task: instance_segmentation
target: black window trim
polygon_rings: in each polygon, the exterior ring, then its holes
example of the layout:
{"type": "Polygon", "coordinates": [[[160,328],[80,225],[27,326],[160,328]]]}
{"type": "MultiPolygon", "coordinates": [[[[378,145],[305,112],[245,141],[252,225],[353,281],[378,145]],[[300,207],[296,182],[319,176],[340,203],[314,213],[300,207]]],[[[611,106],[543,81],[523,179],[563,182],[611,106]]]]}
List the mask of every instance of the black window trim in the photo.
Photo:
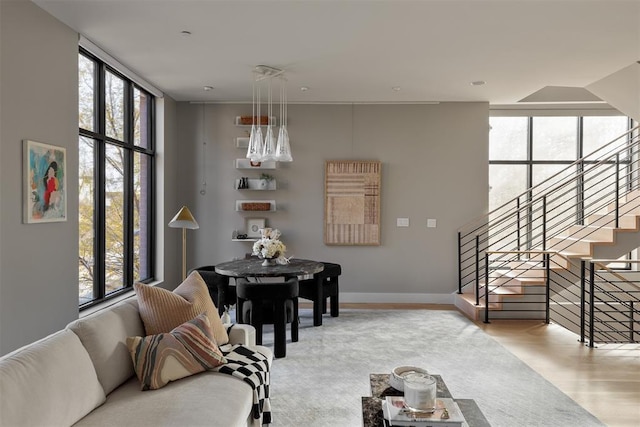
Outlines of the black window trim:
{"type": "Polygon", "coordinates": [[[149,156],[149,163],[147,171],[148,193],[147,213],[148,217],[148,229],[146,246],[148,250],[148,270],[151,276],[140,281],[146,283],[153,282],[156,263],[155,244],[155,198],[156,190],[155,169],[155,151],[156,139],[155,124],[156,114],[155,95],[112,67],[106,62],[86,49],[80,46],[79,53],[95,63],[94,80],[98,86],[94,94],[94,131],[79,127],[79,136],[94,140],[94,184],[96,189],[105,189],[106,146],[111,145],[125,150],[128,154],[124,156],[124,196],[125,201],[124,224],[124,260],[123,287],[106,294],[105,271],[105,253],[106,199],[104,191],[96,191],[94,202],[94,269],[93,300],[78,305],[81,311],[132,290],[133,281],[134,207],[130,201],[134,178],[134,156],[138,153],[149,156]],[[106,71],[123,80],[125,93],[124,116],[125,142],[106,135],[105,116],[105,78],[106,71]],[[134,108],[134,93],[136,89],[145,94],[147,101],[148,147],[136,146],[134,140],[134,127],[131,119],[134,108]]]}

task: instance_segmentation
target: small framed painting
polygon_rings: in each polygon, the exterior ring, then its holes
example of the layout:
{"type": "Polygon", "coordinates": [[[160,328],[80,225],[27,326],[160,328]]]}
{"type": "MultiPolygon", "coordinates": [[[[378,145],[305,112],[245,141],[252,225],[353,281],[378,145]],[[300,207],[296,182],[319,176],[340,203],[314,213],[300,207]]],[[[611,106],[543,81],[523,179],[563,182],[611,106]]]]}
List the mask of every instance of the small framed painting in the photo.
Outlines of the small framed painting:
{"type": "Polygon", "coordinates": [[[266,218],[246,218],[246,232],[248,238],[260,238],[261,234],[260,229],[264,229],[266,225],[266,218]]]}
{"type": "Polygon", "coordinates": [[[23,200],[23,223],[62,222],[67,220],[67,187],[66,183],[67,169],[66,148],[60,147],[24,139],[23,144],[24,177],[23,182],[24,189],[23,200]]]}

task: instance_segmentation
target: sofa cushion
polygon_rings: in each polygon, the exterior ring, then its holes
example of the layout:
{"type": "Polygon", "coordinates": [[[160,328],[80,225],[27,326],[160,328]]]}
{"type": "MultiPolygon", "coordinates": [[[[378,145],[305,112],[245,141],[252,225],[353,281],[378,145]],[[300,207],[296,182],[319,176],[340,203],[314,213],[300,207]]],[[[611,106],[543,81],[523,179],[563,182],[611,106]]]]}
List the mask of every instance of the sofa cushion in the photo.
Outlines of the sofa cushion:
{"type": "Polygon", "coordinates": [[[95,410],[78,422],[75,426],[132,427],[149,426],[158,427],[166,426],[171,427],[180,426],[237,427],[250,425],[253,394],[250,385],[233,376],[212,371],[207,371],[169,384],[163,388],[150,392],[140,392],[140,382],[134,377],[109,395],[105,404],[95,410]]]}
{"type": "Polygon", "coordinates": [[[136,374],[141,383],[141,390],[154,390],[163,387],[170,382],[214,368],[227,362],[213,339],[213,334],[208,318],[202,313],[194,319],[175,328],[171,332],[143,337],[127,337],[127,345],[130,351],[136,374]]]}
{"type": "Polygon", "coordinates": [[[127,337],[145,335],[144,326],[138,312],[138,305],[136,299],[130,299],[73,322],[68,326],[80,339],[92,359],[98,378],[104,389],[105,394],[108,394],[134,374],[131,358],[126,342],[127,337]]]}
{"type": "Polygon", "coordinates": [[[138,296],[139,312],[144,324],[147,336],[170,332],[174,328],[190,320],[203,313],[209,318],[217,345],[226,344],[229,340],[225,329],[204,281],[197,271],[194,271],[172,292],[162,288],[149,286],[141,283],[134,284],[134,288],[138,296]]]}
{"type": "Polygon", "coordinates": [[[71,331],[65,329],[7,355],[0,359],[0,426],[38,426],[71,425],[89,413],[105,401],[105,395],[90,358],[78,337],[71,331]]]}

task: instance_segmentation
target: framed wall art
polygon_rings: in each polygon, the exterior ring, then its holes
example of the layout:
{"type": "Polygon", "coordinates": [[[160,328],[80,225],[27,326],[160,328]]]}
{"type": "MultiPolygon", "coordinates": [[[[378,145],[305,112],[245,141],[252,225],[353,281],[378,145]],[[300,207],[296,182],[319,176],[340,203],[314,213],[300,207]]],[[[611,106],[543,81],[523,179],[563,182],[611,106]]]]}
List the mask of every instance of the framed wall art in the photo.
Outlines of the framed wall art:
{"type": "Polygon", "coordinates": [[[67,220],[67,187],[66,183],[67,167],[66,148],[28,140],[23,140],[23,164],[24,175],[23,184],[24,188],[23,201],[23,223],[62,222],[67,220]]]}
{"type": "Polygon", "coordinates": [[[380,245],[380,205],[381,161],[363,161],[341,160],[340,161],[325,161],[325,181],[324,244],[329,245],[380,245]]]}
{"type": "Polygon", "coordinates": [[[266,224],[266,218],[246,218],[246,227],[245,227],[248,238],[260,238],[261,236],[260,229],[265,228],[266,224]]]}

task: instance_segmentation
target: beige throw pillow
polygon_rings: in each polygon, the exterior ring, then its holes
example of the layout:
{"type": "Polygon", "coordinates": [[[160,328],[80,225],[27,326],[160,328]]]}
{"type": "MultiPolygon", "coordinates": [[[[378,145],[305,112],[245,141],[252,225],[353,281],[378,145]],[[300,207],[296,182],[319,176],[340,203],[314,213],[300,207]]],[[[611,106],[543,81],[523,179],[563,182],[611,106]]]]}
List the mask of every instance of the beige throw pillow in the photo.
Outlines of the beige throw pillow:
{"type": "Polygon", "coordinates": [[[149,286],[141,283],[134,284],[134,288],[138,297],[139,311],[147,335],[152,335],[169,332],[178,326],[204,313],[210,321],[216,343],[220,345],[228,343],[229,339],[216,308],[211,298],[206,284],[198,272],[194,271],[172,292],[162,288],[149,286]]]}

